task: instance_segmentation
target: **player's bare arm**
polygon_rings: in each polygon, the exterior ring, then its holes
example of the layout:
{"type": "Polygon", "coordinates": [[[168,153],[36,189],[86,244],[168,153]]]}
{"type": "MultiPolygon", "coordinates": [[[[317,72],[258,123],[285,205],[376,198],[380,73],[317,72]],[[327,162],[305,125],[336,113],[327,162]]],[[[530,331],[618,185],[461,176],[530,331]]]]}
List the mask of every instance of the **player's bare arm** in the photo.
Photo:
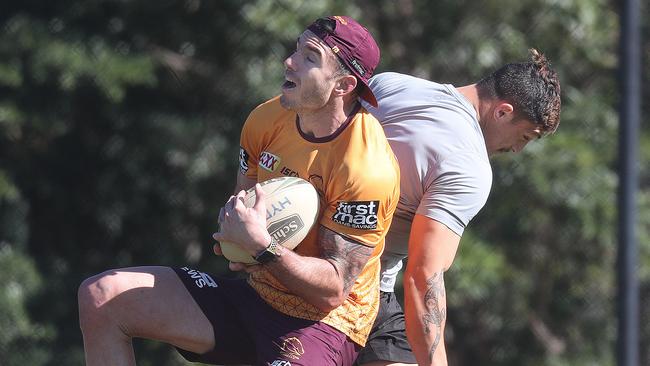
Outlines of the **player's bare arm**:
{"type": "Polygon", "coordinates": [[[320,257],[306,257],[289,250],[282,250],[280,257],[277,261],[266,265],[275,277],[292,292],[300,296],[308,302],[324,311],[329,311],[342,304],[359,274],[372,254],[373,248],[362,245],[344,237],[323,226],[319,226],[319,242],[322,249],[320,257]]]}
{"type": "MultiPolygon", "coordinates": [[[[279,246],[274,260],[263,265],[279,281],[293,294],[299,296],[323,311],[328,312],[342,304],[345,299],[343,295],[344,284],[333,265],[326,260],[317,257],[303,256],[279,246]]],[[[213,234],[213,238],[218,241],[228,241],[237,243],[246,251],[250,253],[260,252],[266,248],[271,241],[271,237],[266,228],[265,194],[259,184],[255,186],[256,194],[256,201],[252,207],[246,207],[243,203],[244,191],[240,191],[227,202],[220,212],[220,231],[213,234]]]]}
{"type": "Polygon", "coordinates": [[[346,297],[355,281],[361,272],[373,252],[373,248],[366,246],[344,237],[327,228],[321,226],[319,232],[320,241],[322,250],[321,257],[332,264],[338,275],[339,279],[343,281],[343,292],[346,297]]]}
{"type": "Polygon", "coordinates": [[[433,333],[435,337],[430,348],[429,356],[431,361],[433,361],[433,357],[442,337],[443,324],[446,319],[446,306],[444,280],[444,271],[435,272],[427,281],[427,288],[424,297],[425,312],[422,316],[422,321],[427,334],[433,333]]]}
{"type": "Polygon", "coordinates": [[[444,280],[444,272],[451,266],[460,241],[460,237],[444,225],[436,221],[421,215],[416,215],[412,225],[409,243],[409,260],[404,276],[406,330],[408,339],[419,365],[447,365],[446,355],[444,343],[444,332],[446,321],[446,300],[444,280]]]}
{"type": "MultiPolygon", "coordinates": [[[[373,248],[359,244],[320,225],[318,234],[321,249],[320,258],[302,256],[290,250],[280,247],[278,252],[279,258],[274,262],[265,264],[269,271],[291,292],[301,297],[313,305],[324,311],[329,311],[343,303],[352,286],[373,252],[373,248]]],[[[255,185],[255,180],[240,174],[237,178],[236,190],[244,190],[255,185]]],[[[252,272],[260,268],[256,265],[250,266],[237,263],[230,263],[230,269],[252,272]]],[[[215,254],[222,254],[217,243],[215,247],[215,254]]],[[[219,219],[225,214],[223,208],[219,219]]],[[[263,206],[260,202],[256,202],[256,206],[263,206]]]]}

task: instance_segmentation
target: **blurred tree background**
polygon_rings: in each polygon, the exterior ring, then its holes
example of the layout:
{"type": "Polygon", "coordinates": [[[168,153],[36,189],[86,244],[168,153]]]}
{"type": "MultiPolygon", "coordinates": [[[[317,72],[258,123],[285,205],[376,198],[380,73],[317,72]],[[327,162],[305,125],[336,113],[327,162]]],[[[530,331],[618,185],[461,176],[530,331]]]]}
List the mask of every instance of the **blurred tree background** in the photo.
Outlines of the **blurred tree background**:
{"type": "MultiPolygon", "coordinates": [[[[343,13],[357,18],[373,32],[383,52],[379,71],[393,70],[459,86],[469,84],[504,63],[527,60],[527,48],[536,47],[547,55],[561,76],[563,95],[562,125],[555,135],[530,144],[524,153],[494,159],[494,186],[490,199],[464,236],[456,261],[448,276],[448,352],[451,365],[613,365],[615,358],[616,158],[617,112],[618,2],[602,0],[442,0],[433,2],[421,0],[298,1],[285,0],[37,1],[27,0],[0,4],[0,330],[0,365],[83,365],[83,351],[77,316],[76,290],[82,279],[109,268],[145,264],[189,265],[226,273],[225,261],[210,254],[217,212],[234,187],[240,126],[253,107],[277,93],[283,78],[283,58],[290,53],[300,32],[316,17],[343,13]]],[[[641,290],[641,363],[650,364],[650,151],[650,133],[642,131],[641,147],[638,238],[641,290]]],[[[171,347],[154,342],[136,341],[139,365],[186,365],[171,347]]],[[[644,16],[643,23],[644,86],[650,85],[650,17],[644,16]]],[[[643,101],[650,100],[650,90],[645,87],[643,101]]]]}

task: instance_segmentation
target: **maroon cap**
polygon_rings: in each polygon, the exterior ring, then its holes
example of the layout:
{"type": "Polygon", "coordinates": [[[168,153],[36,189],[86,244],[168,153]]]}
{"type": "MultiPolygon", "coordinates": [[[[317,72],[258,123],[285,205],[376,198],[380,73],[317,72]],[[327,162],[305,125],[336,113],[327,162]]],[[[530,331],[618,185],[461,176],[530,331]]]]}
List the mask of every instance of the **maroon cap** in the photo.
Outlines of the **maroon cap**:
{"type": "Polygon", "coordinates": [[[351,18],[346,16],[332,16],[317,20],[307,28],[321,39],[338,57],[347,68],[354,74],[364,87],[360,96],[372,105],[377,107],[377,100],[367,84],[379,62],[380,56],[380,51],[374,39],[367,29],[351,18]],[[328,20],[334,22],[334,28],[328,27],[328,20]]]}

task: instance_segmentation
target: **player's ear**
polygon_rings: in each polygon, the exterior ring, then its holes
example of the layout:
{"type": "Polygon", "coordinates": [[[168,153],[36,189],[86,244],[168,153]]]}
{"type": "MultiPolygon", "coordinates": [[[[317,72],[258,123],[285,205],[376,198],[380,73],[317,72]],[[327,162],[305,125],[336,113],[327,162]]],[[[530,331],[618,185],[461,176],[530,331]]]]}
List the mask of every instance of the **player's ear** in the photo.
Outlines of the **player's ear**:
{"type": "Polygon", "coordinates": [[[357,84],[357,80],[355,76],[351,75],[343,75],[339,76],[334,88],[334,91],[336,94],[341,96],[352,92],[356,88],[357,84]]]}
{"type": "Polygon", "coordinates": [[[494,109],[494,116],[495,120],[512,119],[514,116],[514,108],[512,104],[505,102],[498,102],[495,108],[494,109]]]}

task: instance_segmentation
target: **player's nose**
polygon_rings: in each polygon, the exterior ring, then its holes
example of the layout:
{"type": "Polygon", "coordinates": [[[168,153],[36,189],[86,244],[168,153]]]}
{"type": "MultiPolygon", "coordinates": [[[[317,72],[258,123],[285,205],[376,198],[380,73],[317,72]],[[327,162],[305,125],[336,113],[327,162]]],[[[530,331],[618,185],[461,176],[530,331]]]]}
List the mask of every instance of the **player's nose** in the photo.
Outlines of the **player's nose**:
{"type": "Polygon", "coordinates": [[[295,66],[294,60],[293,59],[296,53],[294,52],[285,59],[283,63],[286,69],[291,70],[295,70],[294,66],[295,66]]]}

